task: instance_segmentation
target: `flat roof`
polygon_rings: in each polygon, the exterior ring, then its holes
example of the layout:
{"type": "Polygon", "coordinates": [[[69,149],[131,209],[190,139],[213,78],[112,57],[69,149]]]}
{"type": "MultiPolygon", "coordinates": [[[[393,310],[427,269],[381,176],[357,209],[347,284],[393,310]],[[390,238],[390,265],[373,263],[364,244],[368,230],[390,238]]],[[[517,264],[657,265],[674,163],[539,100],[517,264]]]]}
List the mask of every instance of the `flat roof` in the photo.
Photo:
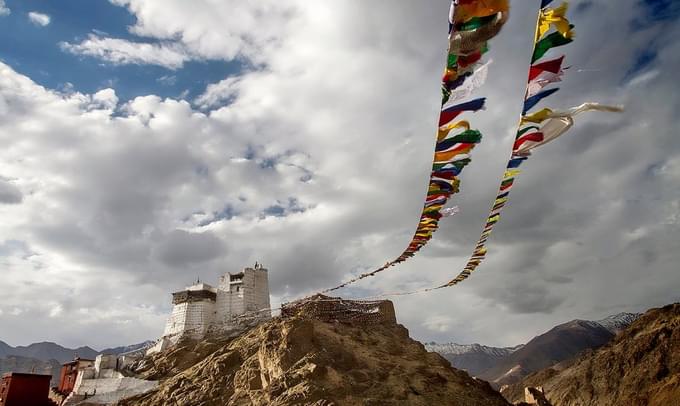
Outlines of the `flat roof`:
{"type": "Polygon", "coordinates": [[[13,372],[10,372],[3,374],[3,378],[6,377],[14,376],[31,377],[47,377],[51,379],[52,375],[41,374],[29,373],[13,372]]]}

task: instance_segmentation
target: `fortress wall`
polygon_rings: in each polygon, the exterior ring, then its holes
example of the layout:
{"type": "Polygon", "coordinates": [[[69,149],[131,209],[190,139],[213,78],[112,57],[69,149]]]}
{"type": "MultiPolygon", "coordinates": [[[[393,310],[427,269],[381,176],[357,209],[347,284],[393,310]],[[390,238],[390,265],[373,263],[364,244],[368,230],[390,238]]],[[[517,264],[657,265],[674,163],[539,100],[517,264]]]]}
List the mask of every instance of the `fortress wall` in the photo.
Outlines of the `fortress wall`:
{"type": "Polygon", "coordinates": [[[186,318],[185,331],[189,332],[189,335],[196,338],[202,337],[210,326],[213,324],[215,317],[215,301],[204,301],[190,302],[187,307],[186,318]]]}
{"type": "Polygon", "coordinates": [[[173,305],[172,312],[166,323],[165,329],[163,334],[164,336],[177,334],[183,332],[185,327],[185,323],[188,303],[181,303],[173,305]]]}
{"type": "Polygon", "coordinates": [[[190,336],[197,337],[201,337],[212,323],[215,321],[215,302],[211,300],[202,300],[185,303],[174,304],[172,313],[166,324],[164,335],[173,335],[188,332],[190,336]]]}
{"type": "MultiPolygon", "coordinates": [[[[261,269],[248,271],[251,276],[248,280],[249,285],[246,290],[248,295],[246,303],[246,311],[259,311],[270,307],[270,302],[268,284],[268,274],[267,270],[261,269]]],[[[267,315],[270,317],[271,313],[267,315]]]]}

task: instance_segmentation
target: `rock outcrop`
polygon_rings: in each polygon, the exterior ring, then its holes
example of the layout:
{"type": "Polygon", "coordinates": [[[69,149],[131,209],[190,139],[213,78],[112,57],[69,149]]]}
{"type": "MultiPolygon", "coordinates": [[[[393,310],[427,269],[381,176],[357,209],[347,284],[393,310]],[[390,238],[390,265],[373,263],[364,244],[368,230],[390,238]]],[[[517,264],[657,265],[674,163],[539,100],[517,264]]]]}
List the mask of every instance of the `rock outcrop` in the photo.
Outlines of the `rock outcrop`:
{"type": "Polygon", "coordinates": [[[621,332],[608,344],[594,351],[590,351],[571,361],[561,363],[528,376],[523,381],[505,388],[502,392],[510,401],[517,402],[523,399],[524,387],[531,386],[542,386],[547,399],[555,406],[580,405],[633,405],[664,406],[677,404],[680,397],[680,304],[675,303],[658,309],[651,309],[621,332]]]}
{"type": "Polygon", "coordinates": [[[395,323],[379,323],[368,326],[358,323],[325,321],[295,316],[274,319],[236,338],[210,337],[200,342],[184,341],[169,351],[147,358],[136,367],[142,377],[163,381],[155,391],[120,402],[125,406],[180,405],[378,405],[441,405],[479,406],[508,405],[504,398],[485,382],[471,378],[467,373],[454,369],[439,354],[427,352],[422,344],[409,338],[407,329],[395,323]]]}

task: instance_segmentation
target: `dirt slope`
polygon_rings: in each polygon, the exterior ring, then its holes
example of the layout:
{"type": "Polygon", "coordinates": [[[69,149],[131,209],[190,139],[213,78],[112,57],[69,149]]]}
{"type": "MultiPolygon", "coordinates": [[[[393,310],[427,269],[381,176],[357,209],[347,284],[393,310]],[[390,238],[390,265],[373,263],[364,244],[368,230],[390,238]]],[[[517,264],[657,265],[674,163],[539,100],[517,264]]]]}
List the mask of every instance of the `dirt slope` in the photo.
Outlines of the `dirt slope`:
{"type": "Polygon", "coordinates": [[[473,379],[464,372],[451,368],[448,362],[436,353],[428,353],[420,343],[409,338],[406,328],[397,324],[362,326],[293,318],[272,320],[233,340],[212,339],[199,343],[186,342],[171,352],[147,360],[140,370],[144,376],[165,379],[156,391],[121,402],[124,406],[189,405],[412,405],[441,405],[479,406],[508,405],[506,401],[485,382],[473,379]]]}
{"type": "Polygon", "coordinates": [[[522,381],[503,390],[503,394],[512,402],[522,401],[524,386],[543,386],[547,398],[554,406],[619,405],[631,405],[666,406],[680,404],[680,304],[675,303],[662,308],[652,309],[616,336],[608,345],[589,352],[574,360],[562,363],[529,376],[522,381]]]}

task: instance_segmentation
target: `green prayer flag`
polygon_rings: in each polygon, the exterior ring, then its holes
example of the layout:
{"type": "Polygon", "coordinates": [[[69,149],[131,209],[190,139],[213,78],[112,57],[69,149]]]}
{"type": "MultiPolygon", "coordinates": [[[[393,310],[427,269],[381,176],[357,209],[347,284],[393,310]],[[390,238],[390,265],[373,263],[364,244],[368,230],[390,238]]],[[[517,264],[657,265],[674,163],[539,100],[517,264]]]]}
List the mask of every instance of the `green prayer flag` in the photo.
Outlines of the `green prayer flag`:
{"type": "Polygon", "coordinates": [[[549,49],[565,45],[573,41],[571,38],[566,38],[558,32],[554,32],[542,39],[537,43],[536,43],[532,57],[531,63],[533,63],[537,60],[541,58],[549,49]]]}
{"type": "Polygon", "coordinates": [[[461,143],[478,143],[481,141],[482,135],[478,130],[467,130],[463,132],[452,137],[446,140],[453,140],[450,142],[461,143]]]}
{"type": "Polygon", "coordinates": [[[518,131],[516,137],[517,139],[529,130],[534,129],[539,130],[539,128],[538,126],[534,126],[532,125],[519,130],[518,131]]]}

